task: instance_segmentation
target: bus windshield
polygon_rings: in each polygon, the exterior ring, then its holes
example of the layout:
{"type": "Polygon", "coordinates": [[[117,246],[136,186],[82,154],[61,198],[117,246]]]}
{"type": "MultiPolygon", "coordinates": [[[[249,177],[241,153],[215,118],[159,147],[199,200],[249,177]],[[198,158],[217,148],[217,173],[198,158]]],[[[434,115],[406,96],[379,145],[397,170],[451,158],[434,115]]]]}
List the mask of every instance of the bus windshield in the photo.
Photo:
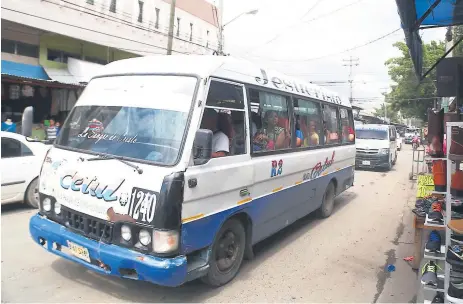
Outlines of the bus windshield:
{"type": "Polygon", "coordinates": [[[175,76],[122,76],[99,78],[91,81],[67,119],[56,142],[58,146],[89,152],[93,154],[106,154],[130,159],[150,161],[164,165],[173,165],[178,159],[184,136],[190,108],[194,95],[197,80],[193,77],[175,76]]]}
{"type": "Polygon", "coordinates": [[[388,137],[388,132],[385,130],[362,129],[357,129],[356,132],[356,138],[359,139],[367,139],[386,140],[388,137]]]}

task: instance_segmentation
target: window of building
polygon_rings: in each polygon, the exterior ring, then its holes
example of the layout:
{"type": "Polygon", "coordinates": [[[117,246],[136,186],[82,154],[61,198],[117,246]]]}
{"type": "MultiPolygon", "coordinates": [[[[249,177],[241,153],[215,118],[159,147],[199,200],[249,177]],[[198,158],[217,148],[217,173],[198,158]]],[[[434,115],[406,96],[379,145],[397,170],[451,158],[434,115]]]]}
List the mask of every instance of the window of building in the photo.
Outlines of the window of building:
{"type": "Polygon", "coordinates": [[[293,103],[294,107],[295,126],[296,142],[296,147],[313,147],[318,146],[322,144],[320,137],[323,133],[322,132],[322,126],[320,106],[317,102],[300,99],[295,99],[293,103]]]}
{"type": "Polygon", "coordinates": [[[212,80],[210,84],[208,95],[206,102],[206,107],[201,124],[201,128],[209,129],[214,132],[213,143],[213,157],[219,157],[246,154],[246,130],[244,104],[243,86],[230,83],[212,80]]]}
{"type": "Polygon", "coordinates": [[[190,36],[189,40],[192,41],[193,35],[193,23],[190,23],[190,36]]]}
{"type": "Polygon", "coordinates": [[[94,0],[86,0],[86,3],[90,5],[94,5],[94,0]]]}
{"type": "Polygon", "coordinates": [[[39,54],[39,47],[36,45],[29,44],[20,42],[17,42],[16,45],[16,51],[17,55],[27,56],[29,57],[38,58],[39,54]]]}
{"type": "Polygon", "coordinates": [[[206,35],[206,39],[207,43],[206,41],[206,47],[210,46],[209,45],[209,30],[208,29],[206,35]]]}
{"type": "Polygon", "coordinates": [[[160,10],[159,8],[155,8],[156,18],[155,24],[155,28],[158,29],[159,27],[159,18],[160,10]]]}
{"type": "Polygon", "coordinates": [[[65,63],[69,62],[68,61],[68,58],[74,58],[79,59],[81,56],[78,54],[57,50],[52,49],[48,49],[47,52],[47,59],[50,61],[65,63]]]}
{"type": "Polygon", "coordinates": [[[180,19],[181,18],[177,17],[177,31],[176,35],[179,36],[180,32],[180,19]]]}
{"type": "Polygon", "coordinates": [[[15,54],[16,52],[16,46],[15,41],[10,40],[6,39],[1,39],[1,51],[6,53],[15,54]]]}
{"type": "Polygon", "coordinates": [[[117,0],[111,0],[109,11],[115,13],[116,13],[116,10],[117,0]]]}
{"type": "Polygon", "coordinates": [[[139,23],[143,22],[143,8],[144,2],[139,0],[138,3],[139,7],[138,22],[141,22],[139,23]]]}
{"type": "Polygon", "coordinates": [[[2,51],[3,52],[13,54],[30,57],[37,58],[38,58],[39,54],[39,47],[36,45],[6,39],[2,39],[1,41],[2,47],[1,45],[2,51]]]}
{"type": "Polygon", "coordinates": [[[354,142],[355,138],[354,133],[354,123],[352,113],[352,111],[348,111],[347,109],[341,108],[339,109],[341,126],[342,143],[349,143],[354,142]]]}
{"type": "Polygon", "coordinates": [[[259,152],[278,150],[286,149],[291,147],[291,142],[290,121],[288,109],[290,98],[286,96],[260,91],[253,89],[249,89],[249,97],[251,105],[251,122],[250,127],[252,139],[252,149],[254,153],[259,152]]]}
{"type": "Polygon", "coordinates": [[[325,144],[331,145],[332,144],[337,144],[340,142],[339,129],[337,109],[335,107],[331,106],[325,105],[323,111],[325,144]]]}

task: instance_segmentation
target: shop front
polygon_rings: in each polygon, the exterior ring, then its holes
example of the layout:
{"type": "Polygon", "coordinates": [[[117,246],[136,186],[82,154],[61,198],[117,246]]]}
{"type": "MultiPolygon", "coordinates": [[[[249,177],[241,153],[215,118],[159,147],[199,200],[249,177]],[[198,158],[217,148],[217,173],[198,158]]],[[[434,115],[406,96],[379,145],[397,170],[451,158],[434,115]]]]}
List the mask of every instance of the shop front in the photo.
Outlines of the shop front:
{"type": "Polygon", "coordinates": [[[1,69],[2,75],[1,83],[2,99],[1,111],[2,113],[2,131],[7,131],[20,133],[22,114],[26,107],[31,106],[34,108],[34,131],[33,136],[39,139],[45,139],[46,129],[52,119],[59,124],[62,124],[80,95],[84,87],[83,83],[65,83],[50,79],[48,75],[42,67],[2,60],[2,65],[1,69]]]}

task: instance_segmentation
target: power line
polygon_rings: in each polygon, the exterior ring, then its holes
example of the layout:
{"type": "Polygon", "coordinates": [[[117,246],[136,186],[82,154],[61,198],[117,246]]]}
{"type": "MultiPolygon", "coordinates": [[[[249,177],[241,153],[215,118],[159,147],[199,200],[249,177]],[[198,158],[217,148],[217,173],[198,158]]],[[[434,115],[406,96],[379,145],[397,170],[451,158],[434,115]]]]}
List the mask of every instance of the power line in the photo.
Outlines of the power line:
{"type": "Polygon", "coordinates": [[[306,59],[289,60],[287,59],[278,59],[268,58],[257,56],[249,55],[253,57],[271,61],[280,62],[292,62],[296,63],[307,62],[321,59],[329,57],[346,53],[354,50],[360,48],[367,46],[383,39],[391,35],[392,35],[401,30],[401,28],[398,28],[390,32],[372,40],[360,45],[335,53],[324,55],[323,56],[306,59]]]}
{"type": "Polygon", "coordinates": [[[358,1],[350,3],[351,4],[346,5],[335,10],[329,12],[325,14],[320,15],[307,21],[304,22],[306,23],[310,23],[321,18],[334,14],[345,9],[349,7],[357,4],[365,0],[358,0],[358,1]]]}
{"type": "Polygon", "coordinates": [[[350,102],[352,102],[353,98],[353,67],[355,66],[359,66],[359,58],[355,58],[352,56],[351,55],[349,59],[343,59],[344,62],[350,62],[347,64],[342,65],[344,66],[348,66],[349,68],[349,80],[348,80],[350,88],[350,102]]]}
{"type": "Polygon", "coordinates": [[[244,52],[244,54],[252,53],[254,51],[266,45],[271,43],[276,40],[282,35],[288,32],[287,31],[287,30],[295,26],[300,20],[304,18],[314,9],[324,0],[317,0],[317,2],[307,10],[304,14],[297,22],[293,24],[288,26],[278,33],[272,38],[265,42],[251,49],[244,52]]]}
{"type": "MultiPolygon", "coordinates": [[[[147,42],[142,42],[127,38],[110,34],[102,32],[92,29],[90,29],[83,27],[55,20],[27,13],[7,8],[3,7],[1,8],[3,9],[21,14],[45,20],[52,22],[77,28],[82,30],[86,30],[91,32],[100,34],[129,41],[145,45],[164,50],[166,50],[166,48],[161,47],[151,44],[145,43],[147,42]]],[[[175,52],[183,54],[189,54],[183,52],[177,51],[173,51],[175,52]]]]}

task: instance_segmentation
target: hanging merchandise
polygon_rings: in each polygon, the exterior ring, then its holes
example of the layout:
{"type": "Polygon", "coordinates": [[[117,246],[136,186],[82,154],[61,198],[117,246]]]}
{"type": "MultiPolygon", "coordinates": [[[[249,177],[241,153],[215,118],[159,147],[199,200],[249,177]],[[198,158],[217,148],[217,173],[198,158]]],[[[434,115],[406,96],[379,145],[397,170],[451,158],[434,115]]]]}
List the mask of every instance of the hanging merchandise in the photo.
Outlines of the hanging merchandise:
{"type": "Polygon", "coordinates": [[[463,171],[461,171],[457,168],[456,172],[453,175],[452,173],[451,186],[451,194],[457,197],[463,197],[463,171]]]}
{"type": "Polygon", "coordinates": [[[77,100],[76,91],[74,90],[69,90],[68,92],[68,96],[66,105],[67,107],[65,111],[70,111],[74,106],[77,100]]]}
{"type": "Polygon", "coordinates": [[[432,170],[435,189],[435,191],[442,192],[446,191],[446,182],[447,184],[446,177],[446,162],[442,160],[435,160],[437,161],[433,161],[432,170]]]}
{"type": "Polygon", "coordinates": [[[34,91],[35,91],[33,87],[29,85],[23,85],[21,91],[21,95],[24,97],[33,97],[34,95],[34,91]]]}
{"type": "Polygon", "coordinates": [[[39,91],[40,95],[42,98],[46,98],[48,95],[48,89],[44,87],[40,87],[39,91]]]}
{"type": "Polygon", "coordinates": [[[9,99],[14,100],[19,99],[20,95],[20,86],[18,85],[10,85],[9,88],[9,99]]]}
{"type": "Polygon", "coordinates": [[[443,156],[443,132],[444,134],[443,125],[443,120],[444,110],[436,111],[432,109],[428,109],[428,142],[430,145],[429,156],[439,157],[443,156]]]}

